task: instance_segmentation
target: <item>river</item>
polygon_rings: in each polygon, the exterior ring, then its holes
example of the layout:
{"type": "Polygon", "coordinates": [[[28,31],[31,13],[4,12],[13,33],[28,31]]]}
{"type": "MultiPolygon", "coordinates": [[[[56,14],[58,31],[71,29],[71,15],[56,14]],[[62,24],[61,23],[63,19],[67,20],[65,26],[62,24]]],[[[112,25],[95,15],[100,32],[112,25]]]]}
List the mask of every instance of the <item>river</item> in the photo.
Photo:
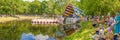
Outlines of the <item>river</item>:
{"type": "Polygon", "coordinates": [[[57,31],[59,26],[57,25],[32,25],[30,20],[25,20],[21,21],[13,21],[5,23],[0,23],[0,40],[20,40],[22,33],[31,33],[35,35],[41,34],[50,36],[54,36],[56,31],[57,31]]]}

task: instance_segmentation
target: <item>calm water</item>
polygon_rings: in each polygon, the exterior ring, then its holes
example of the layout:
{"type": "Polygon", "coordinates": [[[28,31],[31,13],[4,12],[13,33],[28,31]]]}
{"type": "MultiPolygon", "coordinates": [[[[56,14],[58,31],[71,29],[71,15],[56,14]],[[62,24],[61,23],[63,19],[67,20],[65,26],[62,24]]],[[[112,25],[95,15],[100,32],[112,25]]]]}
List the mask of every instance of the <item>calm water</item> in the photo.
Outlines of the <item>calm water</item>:
{"type": "Polygon", "coordinates": [[[27,20],[25,21],[15,21],[4,23],[0,23],[0,40],[20,40],[21,36],[23,32],[26,33],[31,33],[35,35],[41,34],[46,35],[52,36],[56,34],[55,33],[58,29],[59,26],[57,25],[33,25],[32,26],[31,21],[27,20]]]}

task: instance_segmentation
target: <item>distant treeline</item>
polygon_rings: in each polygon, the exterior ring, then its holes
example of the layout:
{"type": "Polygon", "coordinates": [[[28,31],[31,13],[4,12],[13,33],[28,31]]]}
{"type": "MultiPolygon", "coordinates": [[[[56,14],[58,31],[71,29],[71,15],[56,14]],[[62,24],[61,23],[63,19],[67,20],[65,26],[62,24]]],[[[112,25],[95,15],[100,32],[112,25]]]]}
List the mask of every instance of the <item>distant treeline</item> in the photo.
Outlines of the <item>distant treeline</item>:
{"type": "Polygon", "coordinates": [[[81,1],[73,0],[54,0],[44,1],[40,2],[39,0],[35,0],[31,2],[27,1],[19,0],[0,0],[0,14],[61,14],[65,13],[63,12],[65,7],[67,4],[71,4],[77,7],[82,10],[83,10],[84,14],[89,15],[107,15],[109,12],[111,15],[115,14],[116,10],[117,12],[120,7],[120,1],[118,0],[108,0],[110,1],[106,0],[79,0],[81,1]]]}

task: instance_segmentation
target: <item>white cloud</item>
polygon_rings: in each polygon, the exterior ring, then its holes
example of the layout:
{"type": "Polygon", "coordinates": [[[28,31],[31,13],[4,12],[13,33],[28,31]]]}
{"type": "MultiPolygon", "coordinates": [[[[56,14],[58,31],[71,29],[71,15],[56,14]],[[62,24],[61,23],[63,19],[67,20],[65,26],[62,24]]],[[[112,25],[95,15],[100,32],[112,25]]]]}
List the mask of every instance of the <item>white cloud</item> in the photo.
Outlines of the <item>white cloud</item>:
{"type": "Polygon", "coordinates": [[[24,0],[22,1],[27,1],[31,2],[35,0],[24,0]]]}
{"type": "Polygon", "coordinates": [[[50,1],[48,0],[39,0],[40,2],[45,1],[50,1]]]}
{"type": "Polygon", "coordinates": [[[41,2],[44,0],[39,0],[41,2]]]}
{"type": "Polygon", "coordinates": [[[82,0],[77,0],[79,2],[82,0]]]}

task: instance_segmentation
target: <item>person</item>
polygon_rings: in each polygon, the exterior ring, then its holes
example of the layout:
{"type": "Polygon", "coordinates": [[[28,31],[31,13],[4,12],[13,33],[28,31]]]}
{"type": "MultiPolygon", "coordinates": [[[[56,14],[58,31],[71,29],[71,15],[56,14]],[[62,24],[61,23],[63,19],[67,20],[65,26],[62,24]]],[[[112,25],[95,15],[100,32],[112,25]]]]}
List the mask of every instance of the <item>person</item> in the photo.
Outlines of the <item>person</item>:
{"type": "Polygon", "coordinates": [[[100,23],[100,18],[101,17],[97,16],[97,22],[100,23]]]}
{"type": "Polygon", "coordinates": [[[120,31],[118,35],[118,40],[120,40],[120,31]]]}
{"type": "Polygon", "coordinates": [[[107,17],[106,20],[105,24],[108,26],[109,26],[109,17],[107,17]]]}
{"type": "Polygon", "coordinates": [[[99,31],[97,29],[95,33],[92,37],[92,39],[95,40],[99,40],[99,31]]]}
{"type": "Polygon", "coordinates": [[[113,36],[113,33],[111,27],[109,27],[105,30],[107,30],[106,36],[106,40],[112,40],[113,36]]]}
{"type": "Polygon", "coordinates": [[[59,23],[62,24],[63,24],[64,19],[61,15],[59,18],[59,23]]]}
{"type": "Polygon", "coordinates": [[[101,27],[99,31],[99,36],[100,36],[99,40],[105,40],[104,37],[105,39],[104,34],[104,29],[101,27]]]}
{"type": "Polygon", "coordinates": [[[115,34],[113,40],[118,40],[118,36],[119,35],[115,34]]]}
{"type": "Polygon", "coordinates": [[[97,23],[96,20],[94,21],[92,26],[95,27],[96,27],[97,23]]]}
{"type": "Polygon", "coordinates": [[[116,12],[115,23],[116,23],[114,27],[114,31],[117,35],[120,31],[120,17],[119,12],[116,12]]]}
{"type": "Polygon", "coordinates": [[[110,24],[111,26],[114,21],[113,17],[110,17],[109,24],[109,26],[110,24]]]}
{"type": "Polygon", "coordinates": [[[99,36],[98,40],[105,40],[104,32],[104,28],[102,24],[99,24],[99,28],[97,29],[96,34],[100,35],[99,36]]]}
{"type": "Polygon", "coordinates": [[[81,27],[80,23],[81,19],[80,17],[76,22],[76,26],[79,28],[81,28],[81,27]]]}

